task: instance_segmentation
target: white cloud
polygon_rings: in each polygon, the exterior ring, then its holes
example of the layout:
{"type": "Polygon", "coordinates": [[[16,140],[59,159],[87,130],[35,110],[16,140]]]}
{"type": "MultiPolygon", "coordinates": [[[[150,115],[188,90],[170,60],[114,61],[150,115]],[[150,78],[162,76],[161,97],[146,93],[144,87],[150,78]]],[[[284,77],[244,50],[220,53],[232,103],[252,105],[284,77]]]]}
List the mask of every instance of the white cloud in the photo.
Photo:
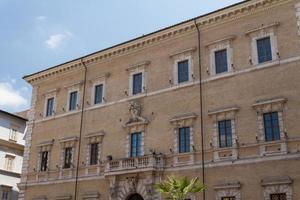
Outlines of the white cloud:
{"type": "Polygon", "coordinates": [[[0,82],[0,105],[1,107],[5,107],[7,109],[17,109],[18,107],[27,105],[28,103],[27,99],[24,98],[20,93],[20,91],[15,89],[11,83],[12,82],[0,82]]]}
{"type": "Polygon", "coordinates": [[[57,34],[51,35],[49,37],[45,42],[48,47],[48,48],[53,49],[55,49],[59,47],[64,41],[72,36],[72,33],[68,31],[65,31],[67,32],[57,34]]]}
{"type": "Polygon", "coordinates": [[[36,21],[41,21],[39,22],[44,21],[48,18],[45,16],[38,16],[34,19],[36,19],[36,21]]]}

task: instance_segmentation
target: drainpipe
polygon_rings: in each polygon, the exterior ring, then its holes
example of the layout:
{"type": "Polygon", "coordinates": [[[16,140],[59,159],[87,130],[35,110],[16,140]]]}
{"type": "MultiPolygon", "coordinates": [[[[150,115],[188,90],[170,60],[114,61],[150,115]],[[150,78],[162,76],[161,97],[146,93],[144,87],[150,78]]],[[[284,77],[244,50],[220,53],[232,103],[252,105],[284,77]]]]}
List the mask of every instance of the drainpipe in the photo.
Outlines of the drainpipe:
{"type": "Polygon", "coordinates": [[[77,192],[78,182],[79,164],[80,153],[81,145],[81,140],[83,128],[83,116],[84,112],[85,98],[86,85],[87,73],[87,68],[83,60],[83,58],[81,58],[80,61],[84,68],[84,75],[83,90],[83,94],[81,106],[81,111],[80,124],[79,137],[78,142],[77,161],[76,168],[75,183],[74,196],[74,200],[78,199],[77,198],[77,192]]]}
{"type": "MultiPolygon", "coordinates": [[[[200,30],[197,24],[196,19],[194,19],[194,22],[197,30],[198,40],[198,59],[199,65],[198,63],[199,75],[199,82],[200,104],[200,114],[201,138],[201,145],[202,163],[202,183],[205,184],[205,173],[204,150],[204,139],[203,116],[203,94],[202,83],[202,79],[201,60],[201,47],[200,34],[200,30]]],[[[203,194],[203,200],[207,199],[206,198],[206,196],[205,189],[202,194],[203,194]]]]}

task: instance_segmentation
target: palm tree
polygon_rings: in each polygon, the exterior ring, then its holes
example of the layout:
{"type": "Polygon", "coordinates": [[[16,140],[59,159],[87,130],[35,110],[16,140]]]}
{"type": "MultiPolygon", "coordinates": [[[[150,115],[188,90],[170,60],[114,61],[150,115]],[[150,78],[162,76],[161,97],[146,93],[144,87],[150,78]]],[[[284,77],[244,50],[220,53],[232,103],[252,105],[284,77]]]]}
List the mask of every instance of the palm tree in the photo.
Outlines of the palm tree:
{"type": "Polygon", "coordinates": [[[166,196],[167,199],[174,200],[183,200],[187,198],[191,194],[193,194],[201,192],[205,189],[204,185],[198,182],[198,177],[191,179],[193,180],[188,180],[187,176],[182,178],[177,178],[173,176],[169,176],[167,180],[163,182],[156,185],[156,189],[161,193],[166,196]]]}

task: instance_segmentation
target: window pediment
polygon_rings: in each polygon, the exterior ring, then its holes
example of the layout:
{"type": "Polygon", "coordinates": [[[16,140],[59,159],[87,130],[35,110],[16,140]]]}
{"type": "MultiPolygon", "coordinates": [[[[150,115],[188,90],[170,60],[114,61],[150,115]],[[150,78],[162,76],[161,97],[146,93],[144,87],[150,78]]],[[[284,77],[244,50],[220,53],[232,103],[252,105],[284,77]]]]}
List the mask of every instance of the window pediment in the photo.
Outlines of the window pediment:
{"type": "Polygon", "coordinates": [[[194,121],[197,117],[197,114],[193,113],[184,113],[186,114],[182,114],[175,116],[169,120],[172,125],[177,128],[187,126],[192,126],[194,122],[194,121]]]}
{"type": "Polygon", "coordinates": [[[51,140],[42,142],[37,145],[38,148],[40,152],[46,151],[50,151],[53,145],[54,141],[54,139],[51,140]]]}
{"type": "Polygon", "coordinates": [[[102,143],[103,137],[104,137],[106,133],[102,130],[98,132],[94,132],[89,134],[85,136],[86,139],[89,144],[99,142],[97,143],[102,143]]]}
{"type": "Polygon", "coordinates": [[[64,138],[59,140],[60,143],[63,148],[72,147],[74,147],[76,142],[78,141],[78,137],[77,136],[73,137],[75,136],[71,137],[64,138]]]}
{"type": "Polygon", "coordinates": [[[288,176],[282,176],[278,177],[266,177],[261,180],[261,184],[262,186],[273,185],[291,184],[292,184],[293,180],[288,176]]]}
{"type": "Polygon", "coordinates": [[[215,117],[217,121],[219,121],[229,119],[234,119],[237,111],[239,110],[239,107],[235,106],[230,106],[232,107],[228,107],[212,110],[208,111],[208,115],[212,117],[215,117]]]}
{"type": "Polygon", "coordinates": [[[260,112],[265,113],[265,112],[278,111],[283,111],[284,107],[284,105],[287,101],[287,99],[285,98],[272,98],[274,99],[259,100],[254,104],[252,106],[256,111],[260,113],[260,112]]]}
{"type": "Polygon", "coordinates": [[[227,182],[223,182],[216,185],[214,187],[215,190],[224,189],[240,188],[241,186],[240,182],[238,181],[231,181],[227,182]]]}

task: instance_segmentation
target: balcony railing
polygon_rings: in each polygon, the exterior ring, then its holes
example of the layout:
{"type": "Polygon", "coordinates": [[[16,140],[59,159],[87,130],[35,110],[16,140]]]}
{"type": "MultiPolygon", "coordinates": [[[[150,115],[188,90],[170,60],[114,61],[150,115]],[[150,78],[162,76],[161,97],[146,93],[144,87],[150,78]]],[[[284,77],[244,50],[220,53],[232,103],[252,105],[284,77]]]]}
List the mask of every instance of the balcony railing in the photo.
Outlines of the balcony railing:
{"type": "Polygon", "coordinates": [[[121,159],[108,161],[106,167],[105,171],[106,173],[115,172],[119,172],[123,171],[125,172],[128,170],[133,170],[150,169],[148,170],[154,169],[158,169],[163,167],[164,165],[164,161],[163,156],[159,155],[146,155],[146,156],[130,158],[121,159]]]}

